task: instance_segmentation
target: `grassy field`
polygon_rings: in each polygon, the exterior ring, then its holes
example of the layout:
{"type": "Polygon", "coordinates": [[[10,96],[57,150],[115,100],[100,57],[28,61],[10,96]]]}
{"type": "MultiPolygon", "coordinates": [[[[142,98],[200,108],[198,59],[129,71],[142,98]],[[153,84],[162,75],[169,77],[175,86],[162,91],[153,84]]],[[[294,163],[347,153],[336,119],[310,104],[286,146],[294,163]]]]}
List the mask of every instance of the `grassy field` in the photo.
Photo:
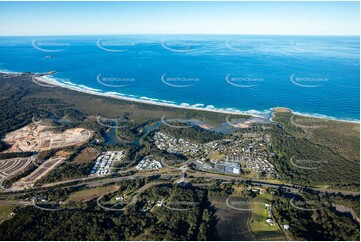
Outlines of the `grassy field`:
{"type": "Polygon", "coordinates": [[[253,236],[248,227],[247,223],[250,213],[249,211],[241,211],[230,208],[226,203],[227,197],[221,197],[217,198],[210,198],[211,203],[216,209],[215,215],[218,221],[216,226],[217,232],[218,237],[222,240],[236,241],[239,240],[253,240],[253,236]]]}
{"type": "Polygon", "coordinates": [[[207,158],[214,162],[214,161],[218,161],[224,159],[225,155],[219,153],[219,151],[213,151],[209,153],[206,158],[207,158]]]}
{"type": "Polygon", "coordinates": [[[266,203],[270,204],[272,200],[272,194],[262,194],[251,200],[250,199],[251,216],[249,221],[249,225],[252,232],[257,240],[285,240],[282,232],[276,223],[272,226],[265,221],[268,217],[268,213],[265,206],[266,203]]]}
{"type": "Polygon", "coordinates": [[[88,148],[83,149],[74,159],[73,162],[80,164],[87,163],[96,159],[99,153],[96,149],[88,147],[88,148]]]}
{"type": "Polygon", "coordinates": [[[8,219],[10,215],[13,211],[16,206],[16,205],[0,204],[0,223],[1,223],[7,219],[8,219]]]}
{"type": "Polygon", "coordinates": [[[66,199],[65,203],[76,202],[87,202],[98,198],[108,193],[118,190],[118,187],[116,186],[107,186],[105,187],[100,187],[88,189],[76,192],[71,194],[67,200],[66,199]]]}

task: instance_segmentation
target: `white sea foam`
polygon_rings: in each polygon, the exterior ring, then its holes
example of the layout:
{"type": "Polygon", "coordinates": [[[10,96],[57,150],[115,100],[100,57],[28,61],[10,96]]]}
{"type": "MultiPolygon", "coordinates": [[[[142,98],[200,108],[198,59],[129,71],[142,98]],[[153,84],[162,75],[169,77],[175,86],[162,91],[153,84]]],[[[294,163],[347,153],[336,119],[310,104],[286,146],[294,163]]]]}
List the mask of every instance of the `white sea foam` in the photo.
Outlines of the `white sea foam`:
{"type": "Polygon", "coordinates": [[[189,107],[191,105],[187,103],[181,103],[180,106],[184,106],[189,107]]]}
{"type": "Polygon", "coordinates": [[[155,102],[159,101],[159,99],[146,97],[144,96],[143,96],[138,99],[151,101],[155,102]]]}
{"type": "Polygon", "coordinates": [[[194,104],[196,105],[192,105],[192,107],[203,107],[205,105],[203,104],[194,104]]]}
{"type": "Polygon", "coordinates": [[[20,74],[23,72],[19,72],[11,71],[7,69],[0,69],[0,73],[9,74],[20,74]]]}
{"type": "Polygon", "coordinates": [[[176,102],[165,100],[158,100],[161,102],[166,103],[173,104],[176,102]]]}
{"type": "MultiPolygon", "coordinates": [[[[85,85],[78,85],[66,80],[48,75],[48,76],[37,77],[44,82],[77,91],[84,92],[91,94],[104,96],[108,96],[125,100],[135,101],[160,105],[164,105],[172,107],[189,108],[199,110],[215,111],[233,114],[243,114],[255,116],[263,116],[272,112],[271,110],[265,110],[261,111],[257,110],[250,110],[242,111],[237,109],[231,108],[217,108],[213,105],[208,105],[204,108],[204,104],[193,104],[185,103],[177,104],[173,101],[163,100],[143,96],[138,99],[136,95],[130,94],[129,95],[115,92],[103,92],[99,89],[89,87],[85,85]]],[[[304,116],[318,118],[334,120],[347,122],[360,123],[360,120],[350,119],[341,119],[330,116],[314,113],[304,113],[293,111],[293,113],[304,116]]],[[[0,69],[0,73],[11,74],[21,74],[21,72],[14,72],[2,69],[0,69]]]]}
{"type": "Polygon", "coordinates": [[[326,119],[338,121],[349,122],[356,123],[360,123],[360,120],[352,119],[346,119],[334,118],[336,117],[321,114],[313,113],[303,113],[295,111],[293,111],[293,113],[298,115],[308,117],[315,118],[326,119]]]}
{"type": "Polygon", "coordinates": [[[125,96],[125,94],[116,92],[104,92],[104,94],[106,94],[118,96],[125,96]]]}
{"type": "Polygon", "coordinates": [[[101,92],[103,90],[87,87],[89,86],[81,85],[77,85],[78,87],[83,88],[87,90],[98,92],[101,92]]]}

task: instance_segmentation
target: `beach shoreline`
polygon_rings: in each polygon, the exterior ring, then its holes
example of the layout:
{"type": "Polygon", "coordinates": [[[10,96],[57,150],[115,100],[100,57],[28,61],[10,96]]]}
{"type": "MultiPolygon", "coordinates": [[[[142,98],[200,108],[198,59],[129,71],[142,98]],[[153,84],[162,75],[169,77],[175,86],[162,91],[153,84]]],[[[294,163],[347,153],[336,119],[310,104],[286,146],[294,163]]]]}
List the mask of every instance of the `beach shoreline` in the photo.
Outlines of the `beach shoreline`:
{"type": "MultiPolygon", "coordinates": [[[[125,96],[111,92],[101,92],[101,90],[87,87],[80,87],[75,84],[71,85],[58,81],[55,77],[51,76],[57,72],[54,71],[43,73],[18,72],[6,71],[0,70],[0,73],[10,75],[33,74],[33,82],[38,85],[48,87],[59,87],[91,95],[113,98],[120,100],[152,105],[175,108],[191,110],[200,111],[213,112],[232,115],[242,115],[252,117],[264,118],[268,115],[263,115],[262,112],[254,110],[247,111],[231,110],[213,108],[201,107],[197,107],[190,105],[183,105],[166,102],[153,101],[151,98],[144,99],[136,98],[125,96]],[[261,114],[254,113],[252,112],[257,112],[261,114]]],[[[323,115],[316,115],[300,113],[289,108],[285,107],[275,107],[271,108],[270,107],[271,117],[268,119],[272,122],[276,122],[272,120],[275,114],[279,112],[287,112],[292,113],[296,115],[307,117],[334,121],[360,124],[360,120],[348,120],[340,119],[323,115]]]]}
{"type": "Polygon", "coordinates": [[[175,104],[165,102],[161,102],[153,101],[149,98],[150,99],[143,99],[128,97],[109,92],[101,92],[96,89],[91,90],[91,88],[85,89],[78,86],[67,85],[67,84],[58,81],[53,77],[50,76],[56,72],[50,72],[52,73],[39,74],[35,74],[33,78],[33,83],[40,85],[43,83],[50,86],[51,85],[54,87],[60,87],[79,92],[85,93],[87,94],[100,96],[113,98],[125,101],[138,102],[138,103],[154,105],[175,108],[192,110],[201,111],[213,112],[226,114],[233,115],[241,115],[253,117],[265,118],[265,116],[260,115],[256,114],[233,110],[235,111],[220,109],[216,109],[199,107],[175,104]]]}

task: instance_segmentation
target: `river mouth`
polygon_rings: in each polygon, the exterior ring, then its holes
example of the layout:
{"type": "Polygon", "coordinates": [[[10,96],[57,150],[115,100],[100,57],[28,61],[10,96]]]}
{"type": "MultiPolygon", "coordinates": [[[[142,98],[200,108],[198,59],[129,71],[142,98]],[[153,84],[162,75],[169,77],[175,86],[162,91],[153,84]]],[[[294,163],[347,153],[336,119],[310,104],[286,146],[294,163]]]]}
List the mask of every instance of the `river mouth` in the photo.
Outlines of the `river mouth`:
{"type": "Polygon", "coordinates": [[[146,124],[139,128],[142,130],[140,135],[132,142],[127,142],[119,140],[117,136],[116,128],[109,128],[103,135],[104,140],[106,145],[113,145],[117,144],[137,146],[140,144],[140,140],[150,133],[151,131],[155,130],[162,125],[174,126],[170,123],[176,122],[184,124],[182,127],[176,127],[181,128],[194,127],[199,128],[213,132],[224,134],[231,134],[237,130],[244,128],[249,128],[253,124],[270,124],[273,122],[269,119],[272,115],[271,113],[262,117],[253,117],[240,121],[239,120],[235,122],[231,120],[227,120],[227,121],[217,126],[213,126],[204,121],[195,119],[172,119],[157,121],[150,124],[146,124]]]}

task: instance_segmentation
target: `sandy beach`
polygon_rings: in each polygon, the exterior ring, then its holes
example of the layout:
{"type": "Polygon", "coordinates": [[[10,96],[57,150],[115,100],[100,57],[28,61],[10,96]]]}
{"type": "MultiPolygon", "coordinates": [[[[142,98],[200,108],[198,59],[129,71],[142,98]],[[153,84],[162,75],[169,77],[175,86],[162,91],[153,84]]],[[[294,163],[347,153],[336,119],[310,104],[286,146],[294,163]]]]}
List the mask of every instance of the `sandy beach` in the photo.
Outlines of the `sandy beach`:
{"type": "MultiPolygon", "coordinates": [[[[103,93],[95,89],[88,88],[88,89],[83,88],[76,86],[69,85],[58,81],[54,78],[47,74],[36,74],[39,76],[33,76],[33,82],[41,86],[49,87],[54,86],[65,88],[72,90],[93,95],[115,98],[121,100],[136,102],[141,103],[176,108],[193,110],[202,111],[214,112],[233,115],[245,115],[253,117],[265,118],[261,115],[253,114],[245,112],[237,111],[232,111],[221,109],[215,109],[198,107],[183,105],[173,104],[169,103],[152,101],[151,99],[146,99],[144,100],[136,98],[129,97],[118,95],[109,92],[103,93]]],[[[50,72],[53,74],[56,72],[50,72]]]]}
{"type": "MultiPolygon", "coordinates": [[[[53,87],[60,87],[75,91],[84,93],[94,95],[113,98],[121,100],[141,103],[175,108],[192,110],[221,113],[232,115],[244,115],[252,117],[256,117],[264,119],[265,116],[249,112],[245,112],[234,110],[230,111],[230,110],[201,107],[197,107],[193,105],[186,105],[174,104],[166,102],[153,101],[152,98],[145,98],[143,99],[135,98],[112,92],[106,92],[104,93],[97,89],[90,88],[85,86],[81,87],[74,84],[72,85],[60,82],[55,78],[51,76],[57,72],[53,71],[47,73],[38,73],[34,74],[33,78],[33,82],[38,85],[50,88],[53,87]]],[[[296,112],[289,108],[285,107],[275,107],[271,109],[272,113],[272,116],[269,120],[273,122],[272,118],[274,114],[279,112],[292,113],[296,115],[312,118],[315,118],[334,121],[352,123],[360,123],[360,121],[347,120],[343,120],[331,117],[321,115],[317,115],[307,114],[296,112]]],[[[2,73],[8,75],[20,75],[23,73],[17,72],[0,71],[2,73]]]]}

